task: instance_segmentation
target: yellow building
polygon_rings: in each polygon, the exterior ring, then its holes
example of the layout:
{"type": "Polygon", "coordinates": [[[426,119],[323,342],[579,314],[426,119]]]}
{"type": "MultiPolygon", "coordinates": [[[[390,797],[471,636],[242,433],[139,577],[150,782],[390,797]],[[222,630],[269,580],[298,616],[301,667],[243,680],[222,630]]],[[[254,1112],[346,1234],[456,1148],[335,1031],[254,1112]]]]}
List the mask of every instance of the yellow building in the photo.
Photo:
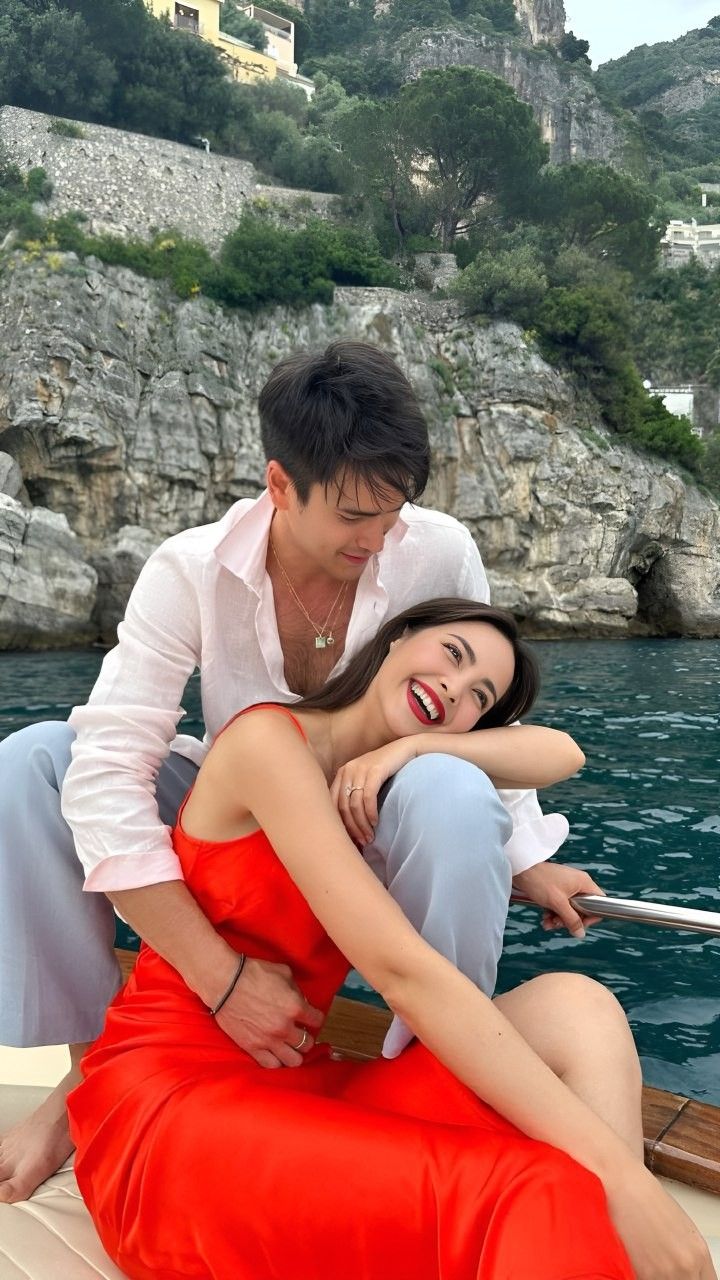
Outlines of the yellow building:
{"type": "Polygon", "coordinates": [[[314,87],[311,81],[297,74],[297,66],[294,59],[294,23],[273,13],[271,9],[261,8],[252,4],[243,7],[248,16],[261,23],[266,33],[266,50],[262,52],[222,30],[222,0],[194,0],[190,3],[181,3],[177,0],[145,0],[149,8],[158,17],[166,16],[176,29],[189,31],[212,43],[217,47],[233,78],[242,83],[256,83],[274,80],[277,75],[295,82],[310,96],[314,87]]]}
{"type": "Polygon", "coordinates": [[[266,38],[266,52],[275,60],[278,73],[291,77],[297,75],[297,66],[294,60],[294,23],[273,13],[264,7],[251,3],[242,8],[248,17],[260,23],[264,27],[266,38]]]}

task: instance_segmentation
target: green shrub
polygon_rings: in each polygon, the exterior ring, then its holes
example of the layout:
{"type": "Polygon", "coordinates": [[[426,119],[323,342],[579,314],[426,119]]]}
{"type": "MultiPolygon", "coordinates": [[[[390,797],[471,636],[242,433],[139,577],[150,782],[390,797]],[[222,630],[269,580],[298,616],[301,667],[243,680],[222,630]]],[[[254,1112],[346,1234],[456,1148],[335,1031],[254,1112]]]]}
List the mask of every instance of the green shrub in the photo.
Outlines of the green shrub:
{"type": "Polygon", "coordinates": [[[24,182],[28,198],[32,201],[48,201],[52,193],[52,184],[48,178],[46,171],[41,167],[34,167],[25,175],[24,182]]]}
{"type": "Polygon", "coordinates": [[[462,271],[451,286],[451,292],[461,301],[468,311],[513,319],[522,324],[530,324],[547,291],[548,279],[544,264],[531,245],[522,245],[516,248],[496,253],[480,252],[472,264],[462,271]]]}
{"type": "Polygon", "coordinates": [[[431,357],[428,362],[429,366],[435,373],[442,384],[445,393],[449,396],[455,395],[455,385],[451,368],[448,363],[438,357],[431,357]]]}
{"type": "Polygon", "coordinates": [[[274,302],[292,305],[332,301],[334,284],[357,285],[399,285],[397,274],[381,257],[374,242],[352,230],[317,220],[311,220],[303,230],[292,233],[246,215],[225,241],[220,257],[221,272],[210,290],[212,296],[235,305],[259,306],[274,302]],[[250,299],[244,303],[233,302],[234,291],[250,289],[250,299]]]}
{"type": "Polygon", "coordinates": [[[702,465],[701,473],[704,483],[716,493],[720,493],[720,429],[717,429],[708,441],[702,465]]]}
{"type": "Polygon", "coordinates": [[[37,168],[30,171],[25,177],[15,165],[0,163],[0,235],[4,235],[10,229],[16,230],[20,239],[36,239],[42,237],[45,221],[33,209],[35,201],[48,198],[52,189],[44,169],[37,168]]]}
{"type": "Polygon", "coordinates": [[[81,139],[86,136],[84,130],[78,125],[72,121],[60,118],[55,118],[51,120],[48,130],[53,135],[69,139],[81,139]]]}
{"type": "Polygon", "coordinates": [[[658,397],[648,396],[629,352],[630,305],[618,290],[604,284],[571,288],[552,288],[537,314],[536,327],[541,348],[549,358],[570,368],[583,380],[598,400],[609,425],[633,442],[665,457],[699,476],[704,452],[703,444],[693,432],[689,420],[672,415],[658,397]]]}
{"type": "Polygon", "coordinates": [[[422,253],[430,253],[437,254],[443,252],[441,243],[437,236],[426,234],[413,234],[408,236],[405,242],[405,246],[406,252],[410,255],[422,253]]]}
{"type": "Polygon", "coordinates": [[[205,246],[170,229],[158,233],[150,242],[107,235],[95,236],[86,234],[75,216],[68,215],[39,224],[45,245],[81,256],[93,255],[111,265],[122,266],[152,279],[166,279],[180,297],[191,298],[201,293],[226,306],[253,309],[276,304],[301,306],[316,302],[331,303],[335,285],[401,287],[397,272],[382,258],[375,240],[352,229],[314,219],[301,231],[289,231],[254,213],[246,213],[224,242],[218,259],[213,258],[205,246]]]}

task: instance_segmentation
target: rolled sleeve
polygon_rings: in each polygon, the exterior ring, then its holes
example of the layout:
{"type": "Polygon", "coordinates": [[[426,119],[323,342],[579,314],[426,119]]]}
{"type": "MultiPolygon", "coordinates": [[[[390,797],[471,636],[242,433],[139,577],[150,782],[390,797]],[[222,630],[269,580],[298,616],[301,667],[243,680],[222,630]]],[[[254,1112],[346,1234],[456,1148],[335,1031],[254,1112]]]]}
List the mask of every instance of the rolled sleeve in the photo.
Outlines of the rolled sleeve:
{"type": "Polygon", "coordinates": [[[567,818],[559,813],[543,814],[534,791],[502,790],[498,793],[513,822],[513,830],[510,838],[503,849],[510,862],[513,876],[517,875],[531,867],[552,857],[564,842],[569,834],[569,824],[567,818]]]}
{"type": "MultiPolygon", "coordinates": [[[[138,888],[184,878],[178,858],[171,849],[135,854],[117,854],[105,858],[96,864],[87,876],[83,887],[85,891],[106,893],[138,888]]],[[[169,829],[165,827],[169,840],[169,829]]]]}

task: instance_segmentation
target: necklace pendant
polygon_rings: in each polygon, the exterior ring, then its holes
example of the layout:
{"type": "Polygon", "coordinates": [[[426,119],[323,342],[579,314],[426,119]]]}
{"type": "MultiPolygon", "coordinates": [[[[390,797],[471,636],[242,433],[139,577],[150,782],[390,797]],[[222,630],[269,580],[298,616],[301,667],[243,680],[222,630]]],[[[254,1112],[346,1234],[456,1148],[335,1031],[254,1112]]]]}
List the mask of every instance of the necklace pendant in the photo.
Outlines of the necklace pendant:
{"type": "Polygon", "coordinates": [[[315,649],[325,649],[327,642],[332,642],[330,637],[326,638],[323,634],[315,637],[315,649]]]}
{"type": "Polygon", "coordinates": [[[325,639],[327,646],[332,646],[335,642],[332,633],[329,633],[325,639]]]}

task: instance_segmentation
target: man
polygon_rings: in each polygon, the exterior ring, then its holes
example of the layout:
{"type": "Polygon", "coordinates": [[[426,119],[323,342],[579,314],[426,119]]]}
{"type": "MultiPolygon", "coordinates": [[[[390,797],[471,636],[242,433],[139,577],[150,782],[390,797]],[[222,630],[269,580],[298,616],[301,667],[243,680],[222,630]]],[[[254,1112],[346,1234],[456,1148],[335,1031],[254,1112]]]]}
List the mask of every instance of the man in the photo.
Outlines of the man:
{"type": "MultiPolygon", "coordinates": [[[[0,1143],[0,1201],[25,1199],[71,1152],[64,1105],[84,1046],[100,1032],[107,1003],[119,986],[111,903],[136,932],[177,969],[204,1002],[227,1034],[266,1068],[298,1066],[306,1038],[323,1020],[300,993],[288,969],[249,958],[235,986],[237,958],[186,890],[168,830],[207,747],[191,738],[174,739],[185,682],[199,666],[208,743],[235,711],[260,700],[287,702],[319,686],[376,631],[384,619],[419,601],[444,594],[486,600],[487,582],[479,555],[465,527],[446,515],[413,507],[428,481],[428,429],[410,385],[390,358],[367,343],[337,342],[320,354],[297,354],[278,364],[259,397],[260,420],[267,463],[267,492],[256,500],[241,500],[219,523],[175,535],[145,565],[88,704],[74,711],[68,724],[35,725],[0,744],[0,1043],[23,1045],[71,1042],[72,1070],[39,1111],[0,1143]]],[[[588,875],[573,868],[536,866],[556,850],[568,831],[564,817],[543,817],[533,793],[511,793],[504,806],[483,773],[449,757],[435,756],[412,762],[392,780],[364,855],[419,930],[489,994],[493,990],[513,871],[516,884],[581,935],[582,922],[568,901],[571,893],[598,891],[588,875]]],[[[398,1053],[409,1035],[396,1021],[384,1051],[398,1053]]]]}

